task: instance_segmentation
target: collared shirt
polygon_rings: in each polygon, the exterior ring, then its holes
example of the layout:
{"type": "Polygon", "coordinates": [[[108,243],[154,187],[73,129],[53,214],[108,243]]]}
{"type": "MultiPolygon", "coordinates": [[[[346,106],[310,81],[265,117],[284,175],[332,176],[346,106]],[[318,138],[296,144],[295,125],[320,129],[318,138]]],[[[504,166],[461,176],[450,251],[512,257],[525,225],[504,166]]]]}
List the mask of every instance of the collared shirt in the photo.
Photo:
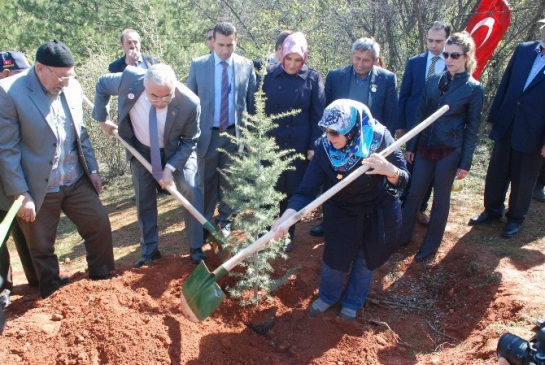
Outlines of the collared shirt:
{"type": "Polygon", "coordinates": [[[535,50],[536,52],[536,57],[533,64],[525,84],[523,91],[525,91],[527,87],[528,87],[535,77],[545,66],[545,55],[541,51],[542,47],[541,44],[538,44],[535,50]]]}
{"type": "Polygon", "coordinates": [[[148,66],[146,62],[143,58],[141,54],[139,58],[135,63],[135,67],[141,68],[144,69],[148,69],[148,66]]]}
{"type": "MultiPolygon", "coordinates": [[[[135,136],[140,143],[150,148],[149,114],[152,106],[144,90],[128,113],[132,124],[135,136]]],[[[160,148],[164,148],[164,132],[168,110],[168,106],[161,109],[156,109],[158,135],[160,148]]],[[[174,171],[177,169],[168,163],[166,165],[170,170],[174,171]]]]}
{"type": "Polygon", "coordinates": [[[436,61],[435,68],[435,74],[439,74],[445,70],[446,64],[443,56],[442,53],[438,55],[437,56],[428,51],[427,54],[428,54],[426,64],[426,71],[424,75],[425,80],[427,80],[427,73],[434,57],[438,57],[440,58],[436,61]]]}
{"type": "MultiPolygon", "coordinates": [[[[220,117],[221,93],[221,88],[223,67],[221,64],[222,59],[215,52],[213,53],[214,59],[214,66],[215,64],[214,75],[215,99],[214,108],[215,108],[213,124],[214,127],[219,127],[220,117]]],[[[235,124],[236,118],[235,114],[234,87],[234,68],[233,57],[231,57],[225,61],[228,65],[227,70],[228,74],[229,86],[229,125],[235,124]]]]}
{"type": "Polygon", "coordinates": [[[75,127],[63,92],[58,96],[47,95],[51,101],[50,110],[50,115],[52,115],[55,124],[53,131],[57,139],[55,146],[55,152],[52,162],[52,170],[49,177],[46,193],[50,193],[59,192],[61,186],[71,186],[82,176],[84,172],[82,167],[79,162],[77,140],[75,127]]]}
{"type": "Polygon", "coordinates": [[[364,77],[359,77],[356,73],[352,67],[353,73],[352,71],[353,75],[350,80],[349,90],[348,97],[350,99],[355,100],[367,105],[368,101],[370,75],[372,70],[364,77]]]}
{"type": "MultiPolygon", "coordinates": [[[[149,115],[151,107],[151,103],[148,98],[145,90],[139,97],[129,112],[130,119],[133,127],[134,133],[138,141],[145,146],[150,147],[149,115]]],[[[156,109],[158,134],[159,140],[159,147],[164,149],[164,132],[168,108],[156,109]]]]}

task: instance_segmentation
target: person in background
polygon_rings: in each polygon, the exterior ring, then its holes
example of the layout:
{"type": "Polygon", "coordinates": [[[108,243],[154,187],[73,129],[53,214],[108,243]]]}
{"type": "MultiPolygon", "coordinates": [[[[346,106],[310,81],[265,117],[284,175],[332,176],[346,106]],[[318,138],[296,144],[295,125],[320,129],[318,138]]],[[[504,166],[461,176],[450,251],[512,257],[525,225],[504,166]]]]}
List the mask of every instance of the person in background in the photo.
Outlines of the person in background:
{"type": "MultiPolygon", "coordinates": [[[[37,288],[39,284],[36,272],[33,265],[31,256],[23,233],[18,223],[15,219],[10,227],[10,232],[20,259],[25,275],[30,286],[37,288]]],[[[10,294],[13,289],[13,283],[9,252],[7,246],[8,234],[2,243],[0,243],[0,278],[3,278],[3,282],[0,286],[0,308],[7,306],[10,302],[10,294]]],[[[2,72],[0,75],[0,80],[12,76],[14,76],[26,70],[30,69],[30,65],[23,53],[11,51],[0,52],[0,59],[2,66],[2,72]]],[[[0,175],[0,222],[4,219],[13,202],[13,198],[5,194],[2,179],[3,175],[0,175]]]]}
{"type": "MultiPolygon", "coordinates": [[[[380,66],[380,44],[371,37],[363,37],[354,42],[351,49],[351,65],[338,68],[329,72],[326,78],[325,84],[326,106],[338,99],[345,98],[362,102],[369,108],[374,118],[387,127],[393,136],[396,129],[398,101],[396,86],[396,75],[380,66]]],[[[309,231],[312,236],[324,236],[324,224],[318,224],[309,231]]]]}
{"type": "Polygon", "coordinates": [[[214,34],[214,28],[209,28],[206,32],[204,36],[205,36],[205,42],[211,54],[214,50],[214,37],[213,32],[214,34]]]}
{"type": "Polygon", "coordinates": [[[141,49],[140,36],[136,30],[127,28],[123,30],[120,39],[121,43],[121,47],[124,53],[124,55],[111,63],[108,68],[109,72],[115,73],[117,72],[121,72],[128,66],[133,66],[146,69],[152,65],[160,62],[157,58],[147,55],[141,54],[140,49],[141,49]]]}
{"type": "Polygon", "coordinates": [[[502,218],[505,210],[505,198],[510,184],[511,186],[506,216],[507,220],[502,232],[502,237],[509,238],[517,235],[528,211],[545,153],[545,110],[543,103],[545,91],[545,19],[539,20],[541,36],[538,41],[521,43],[517,46],[501,80],[487,119],[491,126],[490,138],[495,142],[489,163],[485,181],[484,202],[484,211],[470,219],[469,225],[478,225],[502,218]]]}
{"type": "Polygon", "coordinates": [[[412,237],[417,215],[426,192],[432,180],[434,192],[433,202],[428,229],[418,252],[415,256],[416,260],[423,260],[432,255],[439,249],[449,216],[451,188],[455,179],[464,179],[469,172],[477,142],[484,94],[482,85],[471,76],[476,67],[475,44],[468,32],[453,33],[447,41],[443,54],[447,67],[447,71],[430,77],[426,83],[416,115],[416,121],[422,121],[444,105],[449,105],[449,110],[433,123],[410,141],[407,147],[406,162],[414,164],[412,178],[412,186],[407,197],[403,211],[403,226],[400,238],[401,245],[408,245],[412,237]]]}
{"type": "Polygon", "coordinates": [[[395,141],[386,127],[370,117],[366,107],[362,103],[347,99],[338,99],[325,109],[319,124],[325,134],[316,141],[314,156],[309,165],[302,182],[288,204],[286,212],[274,223],[275,240],[282,237],[289,231],[281,224],[314,199],[320,192],[324,180],[328,189],[343,179],[363,164],[368,165],[370,169],[332,197],[323,204],[325,242],[319,296],[310,306],[311,315],[323,313],[340,300],[341,308],[339,317],[352,321],[356,319],[357,312],[362,308],[372,283],[373,272],[386,262],[398,248],[398,234],[401,227],[401,206],[395,189],[403,187],[409,178],[402,152],[398,149],[385,158],[377,154],[395,141]]]}
{"type": "Polygon", "coordinates": [[[204,201],[204,216],[210,222],[218,202],[218,214],[216,221],[224,236],[229,237],[231,230],[231,224],[234,211],[223,199],[223,191],[230,189],[229,184],[218,170],[225,171],[230,163],[230,155],[242,150],[244,146],[231,140],[227,134],[239,137],[242,131],[237,127],[243,124],[243,112],[253,113],[254,107],[254,94],[256,90],[256,78],[252,62],[235,53],[237,38],[236,28],[229,22],[220,22],[214,28],[214,52],[192,60],[186,85],[200,98],[202,112],[200,121],[201,131],[197,147],[199,181],[204,201]]]}
{"type": "MultiPolygon", "coordinates": [[[[325,106],[325,96],[323,83],[320,73],[316,70],[307,66],[308,50],[307,42],[303,33],[297,32],[287,36],[280,47],[282,55],[281,62],[268,66],[266,75],[263,85],[263,90],[266,96],[265,111],[268,115],[284,113],[299,109],[299,113],[295,115],[276,120],[277,127],[269,133],[275,140],[280,149],[293,149],[295,153],[302,154],[306,159],[296,159],[292,164],[293,169],[281,173],[275,189],[286,194],[286,198],[280,202],[280,214],[284,213],[291,195],[295,192],[302,180],[308,165],[314,154],[314,143],[321,133],[318,125],[325,106]]],[[[289,230],[291,242],[284,248],[289,253],[293,248],[293,242],[295,231],[295,224],[289,230]]]]}
{"type": "MultiPolygon", "coordinates": [[[[398,121],[398,129],[395,134],[400,137],[408,130],[412,129],[417,124],[416,113],[426,81],[432,76],[440,73],[446,70],[446,65],[442,53],[444,50],[445,44],[450,35],[451,29],[450,25],[441,21],[434,21],[428,27],[426,40],[427,46],[427,51],[412,57],[408,59],[404,71],[399,94],[398,121]]],[[[417,221],[424,225],[429,225],[429,216],[425,213],[427,209],[432,190],[433,180],[422,201],[422,204],[417,214],[417,221]]],[[[411,187],[411,181],[409,181],[400,198],[403,206],[411,187]]],[[[409,163],[407,166],[410,173],[412,172],[414,164],[409,163]]]]}

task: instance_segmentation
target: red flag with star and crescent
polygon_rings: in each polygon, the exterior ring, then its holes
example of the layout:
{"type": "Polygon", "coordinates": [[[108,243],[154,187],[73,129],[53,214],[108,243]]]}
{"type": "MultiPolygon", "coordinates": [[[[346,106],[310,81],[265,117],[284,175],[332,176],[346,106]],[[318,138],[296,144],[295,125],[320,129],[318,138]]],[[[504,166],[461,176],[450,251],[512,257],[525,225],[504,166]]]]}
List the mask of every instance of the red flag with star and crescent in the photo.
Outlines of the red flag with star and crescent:
{"type": "Polygon", "coordinates": [[[467,25],[466,29],[472,36],[476,44],[477,68],[473,74],[473,78],[479,78],[483,70],[506,31],[510,24],[511,20],[511,12],[508,4],[506,0],[482,0],[475,10],[467,25]]]}

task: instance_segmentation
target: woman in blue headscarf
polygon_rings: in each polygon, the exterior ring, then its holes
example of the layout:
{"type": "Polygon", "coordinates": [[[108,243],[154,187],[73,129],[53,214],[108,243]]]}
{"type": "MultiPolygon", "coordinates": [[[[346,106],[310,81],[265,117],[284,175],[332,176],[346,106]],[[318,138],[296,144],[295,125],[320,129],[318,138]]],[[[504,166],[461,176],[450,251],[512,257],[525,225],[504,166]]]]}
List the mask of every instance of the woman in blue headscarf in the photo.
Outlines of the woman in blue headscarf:
{"type": "Polygon", "coordinates": [[[376,154],[393,143],[394,139],[385,127],[373,119],[365,105],[354,100],[338,99],[325,109],[319,124],[325,134],[316,141],[315,154],[296,193],[292,197],[285,212],[273,226],[277,239],[286,234],[286,229],[280,224],[316,198],[324,180],[328,189],[346,177],[363,163],[369,166],[369,170],[323,204],[325,242],[319,296],[310,306],[311,315],[319,315],[340,300],[341,304],[340,317],[355,321],[357,311],[361,309],[365,301],[372,282],[373,271],[380,267],[398,249],[397,238],[402,223],[400,203],[396,191],[405,185],[409,177],[402,153],[399,149],[385,158],[376,154]],[[343,292],[343,286],[347,273],[350,277],[343,292]]]}

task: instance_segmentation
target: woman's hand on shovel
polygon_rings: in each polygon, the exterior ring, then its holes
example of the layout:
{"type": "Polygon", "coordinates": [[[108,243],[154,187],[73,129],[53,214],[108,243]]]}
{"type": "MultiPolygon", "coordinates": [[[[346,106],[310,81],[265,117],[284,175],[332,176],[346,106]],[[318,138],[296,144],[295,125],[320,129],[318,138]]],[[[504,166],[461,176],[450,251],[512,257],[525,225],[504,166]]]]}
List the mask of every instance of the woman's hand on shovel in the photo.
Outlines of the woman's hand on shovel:
{"type": "Polygon", "coordinates": [[[290,218],[297,213],[297,211],[293,209],[287,209],[281,217],[277,219],[271,228],[271,232],[272,231],[275,233],[274,240],[278,241],[279,240],[285,236],[288,231],[289,227],[290,226],[284,226],[283,223],[287,221],[290,218]]]}

